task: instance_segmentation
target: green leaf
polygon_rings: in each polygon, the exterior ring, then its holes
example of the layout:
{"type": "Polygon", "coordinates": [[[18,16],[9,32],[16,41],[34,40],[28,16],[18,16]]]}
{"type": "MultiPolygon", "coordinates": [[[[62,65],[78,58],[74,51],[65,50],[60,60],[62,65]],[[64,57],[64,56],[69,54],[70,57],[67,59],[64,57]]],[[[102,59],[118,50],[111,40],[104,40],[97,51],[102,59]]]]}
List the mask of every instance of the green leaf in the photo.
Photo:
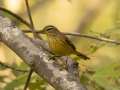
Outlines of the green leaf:
{"type": "Polygon", "coordinates": [[[31,80],[29,87],[30,90],[46,90],[47,83],[41,78],[35,75],[34,77],[33,75],[34,80],[31,80]]]}
{"type": "Polygon", "coordinates": [[[15,88],[17,88],[25,83],[25,81],[27,77],[27,75],[25,74],[23,75],[22,75],[18,77],[14,80],[6,85],[3,90],[15,90],[15,88]]]}
{"type": "Polygon", "coordinates": [[[97,70],[95,74],[93,75],[92,80],[93,81],[97,83],[99,85],[107,90],[120,90],[120,81],[118,81],[120,78],[120,64],[118,63],[112,63],[112,64],[105,66],[97,70]]]}

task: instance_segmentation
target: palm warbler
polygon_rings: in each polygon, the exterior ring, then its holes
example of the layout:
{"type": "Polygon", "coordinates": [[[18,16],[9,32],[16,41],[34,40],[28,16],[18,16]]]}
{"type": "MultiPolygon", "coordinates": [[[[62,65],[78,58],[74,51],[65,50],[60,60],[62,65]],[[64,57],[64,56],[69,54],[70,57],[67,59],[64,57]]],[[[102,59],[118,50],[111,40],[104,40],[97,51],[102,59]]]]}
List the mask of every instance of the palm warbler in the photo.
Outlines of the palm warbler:
{"type": "Polygon", "coordinates": [[[75,47],[69,39],[55,27],[51,25],[47,25],[49,26],[44,27],[42,31],[40,32],[46,34],[47,35],[49,48],[51,49],[52,53],[56,55],[57,56],[66,56],[72,54],[74,54],[84,59],[88,59],[90,58],[85,55],[77,51],[75,47]]]}

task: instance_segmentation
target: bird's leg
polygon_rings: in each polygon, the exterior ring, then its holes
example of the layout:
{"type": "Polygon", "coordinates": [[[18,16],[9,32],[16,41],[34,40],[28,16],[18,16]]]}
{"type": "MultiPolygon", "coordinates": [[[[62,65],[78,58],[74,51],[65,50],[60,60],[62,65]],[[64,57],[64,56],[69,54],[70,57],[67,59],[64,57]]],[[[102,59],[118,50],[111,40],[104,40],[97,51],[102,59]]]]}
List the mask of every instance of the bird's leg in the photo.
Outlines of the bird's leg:
{"type": "MultiPolygon", "coordinates": [[[[65,60],[65,58],[61,58],[62,60],[61,59],[62,64],[61,65],[60,70],[65,70],[63,69],[67,70],[67,60],[66,60],[65,60]]],[[[67,59],[69,58],[68,57],[66,58],[67,59]]],[[[64,57],[64,56],[63,55],[63,57],[64,57]]]]}
{"type": "Polygon", "coordinates": [[[67,61],[63,60],[62,56],[52,54],[52,56],[50,56],[49,60],[54,60],[54,64],[58,66],[56,67],[59,67],[59,70],[65,70],[66,68],[66,62],[67,61]]]}

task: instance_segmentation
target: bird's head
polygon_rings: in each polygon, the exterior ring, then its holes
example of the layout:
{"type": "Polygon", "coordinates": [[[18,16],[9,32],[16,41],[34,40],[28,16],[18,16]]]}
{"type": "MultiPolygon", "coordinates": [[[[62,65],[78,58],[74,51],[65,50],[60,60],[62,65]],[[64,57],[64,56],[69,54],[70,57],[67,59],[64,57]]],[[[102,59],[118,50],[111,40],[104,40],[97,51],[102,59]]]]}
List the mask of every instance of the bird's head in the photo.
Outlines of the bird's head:
{"type": "Polygon", "coordinates": [[[58,34],[59,34],[59,32],[58,30],[55,26],[51,25],[47,25],[49,26],[45,26],[41,32],[41,33],[49,35],[53,35],[54,36],[58,34]]]}

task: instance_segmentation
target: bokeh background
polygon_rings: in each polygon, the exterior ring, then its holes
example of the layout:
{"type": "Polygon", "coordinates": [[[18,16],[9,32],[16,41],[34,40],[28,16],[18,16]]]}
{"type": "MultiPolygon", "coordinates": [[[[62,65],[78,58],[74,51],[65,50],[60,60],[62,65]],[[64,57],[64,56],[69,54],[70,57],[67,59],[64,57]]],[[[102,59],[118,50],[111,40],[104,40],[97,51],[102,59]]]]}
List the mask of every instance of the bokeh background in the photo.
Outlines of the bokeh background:
{"type": "MultiPolygon", "coordinates": [[[[86,34],[91,36],[103,38],[108,38],[120,42],[120,0],[29,0],[29,2],[34,23],[36,30],[41,30],[44,26],[49,25],[53,25],[59,28],[60,31],[65,32],[78,32],[82,34],[86,34]],[[78,29],[82,21],[86,21],[87,23],[84,29],[78,29]],[[87,17],[85,16],[88,15],[87,17]]],[[[111,43],[94,40],[86,38],[80,37],[71,36],[70,38],[73,43],[74,43],[78,50],[78,51],[82,52],[91,57],[91,59],[87,61],[79,60],[79,58],[74,58],[79,62],[80,72],[80,79],[83,84],[87,86],[88,90],[120,90],[120,45],[118,45],[111,43]]],[[[0,63],[0,90],[22,90],[23,87],[28,73],[26,73],[18,71],[8,68],[4,66],[0,63]]],[[[0,62],[4,63],[17,69],[28,70],[29,70],[29,67],[11,50],[5,45],[1,42],[0,43],[0,62]]],[[[17,14],[29,22],[26,10],[25,1],[26,0],[0,0],[0,7],[2,7],[7,9],[17,14]]],[[[39,77],[34,73],[34,74],[31,81],[29,86],[29,90],[54,90],[46,81],[39,77]]],[[[15,22],[18,27],[22,30],[29,30],[29,28],[28,28],[16,19],[7,13],[0,11],[0,13],[10,18],[14,22],[15,22]]],[[[25,33],[31,37],[33,35],[25,33]]]]}

